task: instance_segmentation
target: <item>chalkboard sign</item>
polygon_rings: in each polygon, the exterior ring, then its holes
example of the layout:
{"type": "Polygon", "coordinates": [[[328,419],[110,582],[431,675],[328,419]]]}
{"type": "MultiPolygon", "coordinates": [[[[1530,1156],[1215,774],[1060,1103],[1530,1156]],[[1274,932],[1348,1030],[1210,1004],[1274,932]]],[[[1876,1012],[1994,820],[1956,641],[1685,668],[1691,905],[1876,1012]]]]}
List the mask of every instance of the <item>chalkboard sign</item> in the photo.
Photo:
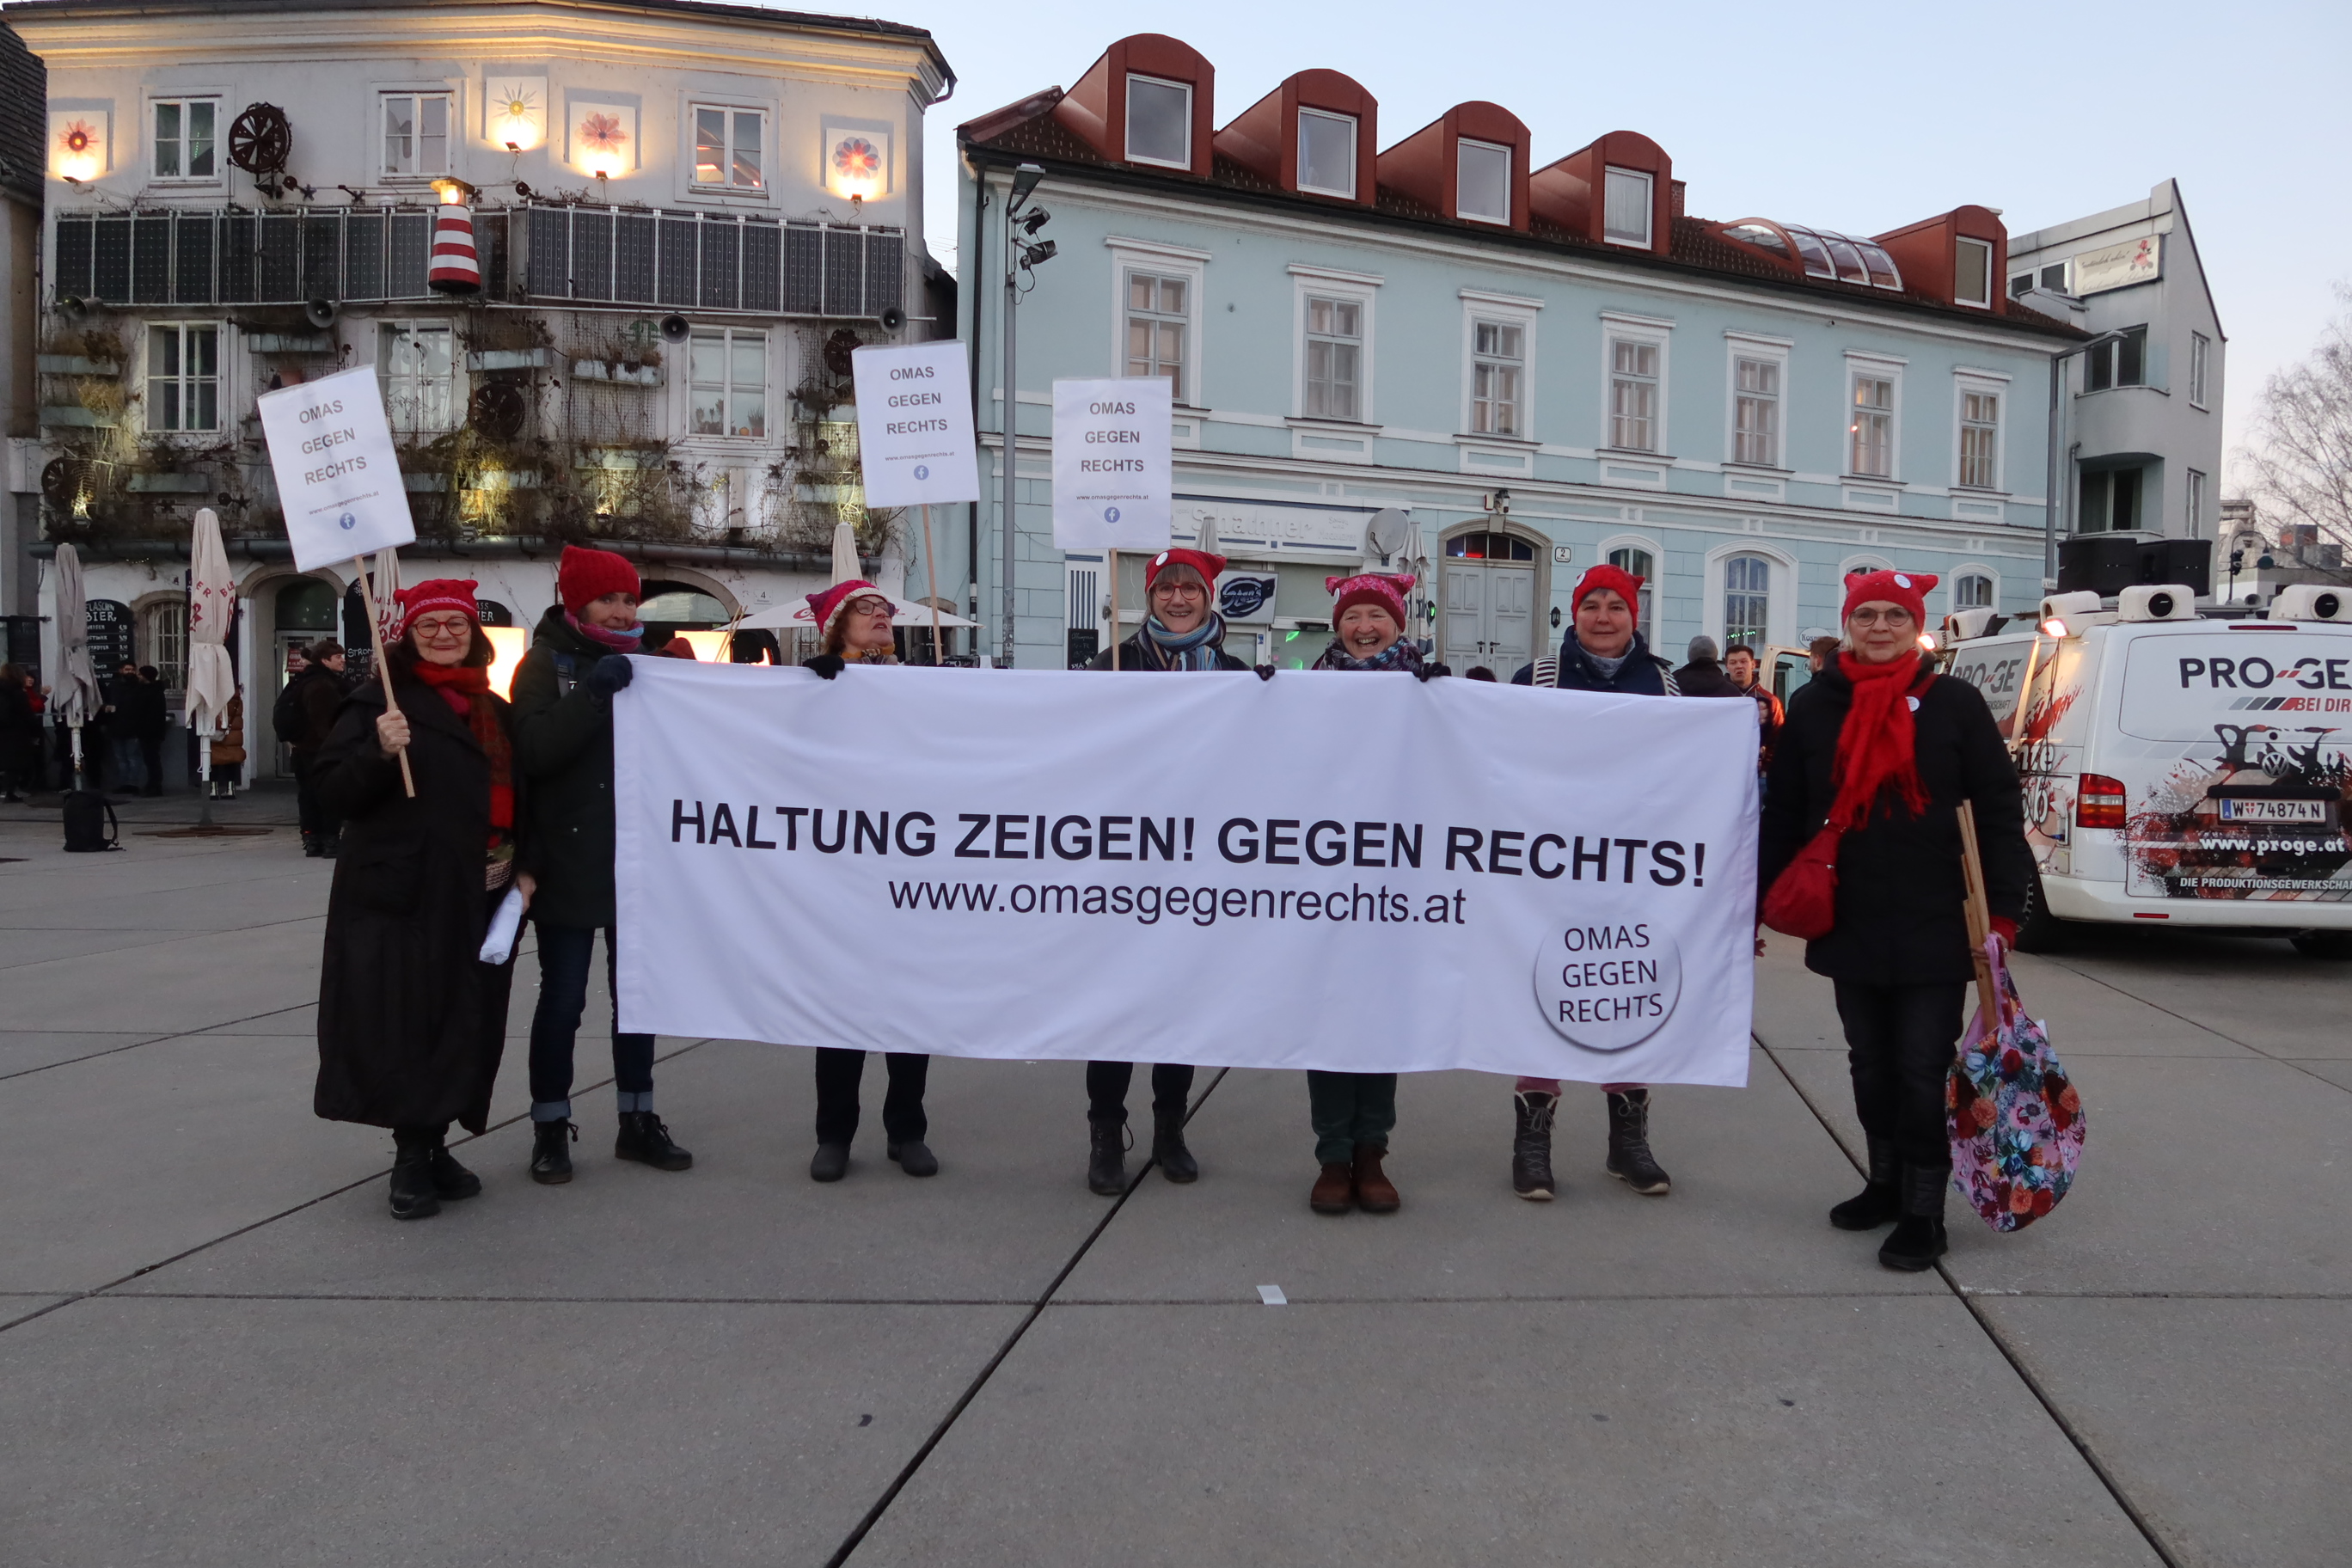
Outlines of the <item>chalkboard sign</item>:
{"type": "Polygon", "coordinates": [[[92,670],[101,678],[112,676],[122,664],[135,659],[133,614],[128,605],[111,600],[93,599],[87,602],[85,614],[92,670]]]}

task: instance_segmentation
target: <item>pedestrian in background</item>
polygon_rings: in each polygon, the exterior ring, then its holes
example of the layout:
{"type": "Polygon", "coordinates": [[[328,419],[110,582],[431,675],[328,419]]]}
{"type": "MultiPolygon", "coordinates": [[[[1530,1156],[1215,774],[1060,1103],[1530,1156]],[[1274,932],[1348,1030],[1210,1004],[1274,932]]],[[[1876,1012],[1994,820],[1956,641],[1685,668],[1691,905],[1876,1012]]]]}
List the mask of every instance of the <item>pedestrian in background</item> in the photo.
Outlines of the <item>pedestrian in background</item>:
{"type": "MultiPolygon", "coordinates": [[[[1309,1069],[1307,1073],[1310,1116],[1319,1172],[1308,1196],[1313,1212],[1337,1215],[1360,1205],[1367,1213],[1394,1213],[1402,1198],[1382,1167],[1396,1119],[1397,1074],[1309,1069]]],[[[1334,597],[1334,640],[1314,664],[1313,669],[1410,674],[1422,680],[1448,672],[1443,665],[1425,663],[1417,644],[1402,637],[1407,616],[1404,595],[1415,584],[1414,575],[1363,574],[1326,578],[1326,588],[1334,597]]]]}
{"type": "Polygon", "coordinates": [[[1785,717],[1782,701],[1761,679],[1761,668],[1756,651],[1745,644],[1735,644],[1725,655],[1725,668],[1734,686],[1756,701],[1759,711],[1759,775],[1769,770],[1773,746],[1785,717]]]}
{"type": "Polygon", "coordinates": [[[223,712],[224,727],[222,734],[209,742],[213,799],[232,799],[242,780],[242,771],[247,756],[245,742],[245,707],[242,686],[237,686],[223,712]]]}
{"type": "Polygon", "coordinates": [[[1966,680],[1938,679],[1918,643],[1933,575],[1884,571],[1852,578],[1843,606],[1847,648],[1792,699],[1776,751],[1760,835],[1758,885],[1764,893],[1824,825],[1838,828],[1833,927],[1807,944],[1806,967],[1832,980],[1846,1041],[1857,1114],[1867,1138],[1868,1178],[1862,1194],[1831,1209],[1831,1223],[1844,1230],[1871,1230],[1895,1222],[1878,1258],[1891,1269],[1923,1270],[1948,1248],[1941,1213],[1951,1173],[1944,1095],[1974,966],[1965,918],[1958,807],[1973,810],[1993,929],[2001,942],[2012,942],[2035,868],[2024,835],[2020,782],[1983,696],[1966,680]]]}
{"type": "Polygon", "coordinates": [[[163,742],[169,727],[167,691],[156,666],[140,666],[137,671],[139,680],[131,731],[140,754],[143,782],[141,793],[146,796],[160,796],[163,793],[163,742]]]}
{"type": "MultiPolygon", "coordinates": [[[[895,608],[888,597],[868,581],[850,580],[807,597],[823,651],[804,662],[804,668],[831,681],[847,666],[898,665],[892,626],[895,608]]],[[[867,1053],[860,1048],[818,1047],[814,1054],[816,1149],[810,1166],[811,1179],[824,1183],[837,1182],[846,1173],[851,1146],[861,1117],[860,1087],[867,1053]]],[[[887,1089],[882,1112],[887,1156],[910,1176],[928,1177],[938,1173],[938,1160],[927,1145],[928,1121],[924,1103],[929,1058],[926,1053],[889,1052],[886,1054],[887,1089]]]]}
{"type": "Polygon", "coordinates": [[[450,1123],[481,1133],[503,1048],[512,962],[484,963],[479,955],[491,913],[512,885],[529,900],[534,883],[520,851],[511,710],[488,684],[494,648],[480,628],[473,581],[436,579],[399,593],[400,618],[387,658],[396,705],[373,682],[345,704],[313,762],[314,783],[330,809],[348,821],[349,852],[338,860],[327,917],[319,1015],[320,1069],[313,1105],[320,1117],[391,1128],[397,1151],[388,1194],[394,1217],[408,1221],[437,1214],[441,1203],[476,1196],[482,1185],[445,1147],[450,1123]],[[415,779],[414,797],[404,789],[402,754],[415,779]]]}
{"type": "Polygon", "coordinates": [[[1693,637],[1687,645],[1685,665],[1675,672],[1675,679],[1681,695],[1691,697],[1731,697],[1743,695],[1722,667],[1716,640],[1702,634],[1693,637]]]}
{"type": "Polygon", "coordinates": [[[622,1032],[618,1025],[613,700],[634,675],[628,656],[641,647],[640,579],[629,561],[614,552],[566,545],[558,565],[559,603],[544,614],[511,684],[520,764],[530,785],[525,834],[534,843],[540,888],[533,910],[542,986],[530,1029],[530,1070],[534,1141],[530,1170],[535,1182],[569,1183],[573,1173],[567,1143],[577,1139],[571,1101],[576,1037],[584,1009],[596,933],[604,931],[608,984],[613,992],[612,1049],[619,1115],[614,1156],[671,1172],[690,1168],[693,1156],[675,1143],[653,1108],[654,1036],[622,1032]]]}
{"type": "MultiPolygon", "coordinates": [[[[1573,621],[1558,657],[1526,667],[1513,676],[1514,684],[1632,695],[1678,696],[1681,689],[1665,659],[1652,653],[1637,626],[1642,579],[1612,565],[1598,564],[1585,572],[1572,595],[1573,621]]],[[[1604,1083],[1609,1129],[1604,1171],[1643,1195],[1667,1195],[1672,1181],[1651,1154],[1647,1140],[1649,1100],[1647,1086],[1634,1083],[1604,1083]]],[[[1514,1192],[1529,1201],[1550,1201],[1556,1193],[1550,1162],[1551,1134],[1560,1093],[1560,1080],[1522,1077],[1516,1083],[1512,1174],[1514,1192]]]]}
{"type": "MultiPolygon", "coordinates": [[[[1141,627],[1111,650],[1105,650],[1092,661],[1091,669],[1132,672],[1244,671],[1250,667],[1223,650],[1225,624],[1213,607],[1215,581],[1227,563],[1224,557],[1195,550],[1173,548],[1152,556],[1145,570],[1148,615],[1141,627]]],[[[1089,1140],[1088,1185],[1098,1195],[1118,1195],[1126,1189],[1127,1096],[1134,1074],[1132,1062],[1098,1060],[1087,1064],[1089,1140]]],[[[1198,1179],[1199,1167],[1183,1137],[1195,1069],[1192,1065],[1162,1063],[1150,1069],[1154,1129],[1151,1156],[1169,1181],[1185,1184],[1198,1179]]]]}
{"type": "Polygon", "coordinates": [[[1808,645],[1809,668],[1815,676],[1834,663],[1841,647],[1839,637],[1825,636],[1813,638],[1808,645]]]}
{"type": "Polygon", "coordinates": [[[41,727],[29,676],[20,666],[0,663],[0,800],[12,804],[23,802],[25,792],[37,792],[41,787],[40,769],[41,727]]]}
{"type": "Polygon", "coordinates": [[[289,742],[298,789],[298,811],[306,857],[333,858],[337,854],[340,822],[320,797],[310,777],[318,752],[334,727],[337,712],[351,689],[345,672],[347,651],[331,638],[308,647],[303,670],[289,685],[284,699],[291,709],[292,733],[280,735],[289,742]]]}
{"type": "MultiPolygon", "coordinates": [[[[138,718],[141,703],[139,671],[135,662],[125,659],[100,683],[103,700],[100,713],[110,773],[116,782],[112,787],[118,793],[136,793],[145,782],[141,771],[141,757],[137,739],[138,718]]],[[[85,746],[91,746],[92,735],[86,729],[85,746]]]]}

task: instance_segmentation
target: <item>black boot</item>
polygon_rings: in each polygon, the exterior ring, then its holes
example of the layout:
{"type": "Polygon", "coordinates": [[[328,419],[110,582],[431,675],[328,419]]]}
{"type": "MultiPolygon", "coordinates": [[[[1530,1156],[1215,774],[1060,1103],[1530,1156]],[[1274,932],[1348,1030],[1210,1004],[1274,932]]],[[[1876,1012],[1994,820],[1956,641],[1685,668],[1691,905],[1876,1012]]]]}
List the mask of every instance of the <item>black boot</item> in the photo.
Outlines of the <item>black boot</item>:
{"type": "Polygon", "coordinates": [[[1128,1131],[1123,1123],[1105,1123],[1089,1121],[1090,1152],[1087,1180],[1090,1190],[1098,1195],[1118,1196],[1126,1191],[1127,1180],[1123,1161],[1128,1131]]]}
{"type": "Polygon", "coordinates": [[[1901,1208],[1899,1194],[1900,1163],[1893,1144],[1874,1137],[1867,1140],[1868,1173],[1865,1186],[1858,1195],[1834,1205],[1830,1212],[1830,1222],[1837,1228],[1849,1231],[1869,1231],[1898,1219],[1901,1208]]]}
{"type": "Polygon", "coordinates": [[[1183,1139],[1184,1113],[1181,1111],[1171,1114],[1154,1110],[1155,1126],[1151,1156],[1169,1182],[1189,1184],[1198,1179],[1200,1168],[1183,1139]]]}
{"type": "Polygon", "coordinates": [[[433,1180],[431,1134],[408,1130],[394,1129],[396,1155],[390,1180],[390,1210],[394,1218],[404,1220],[420,1219],[437,1214],[441,1203],[433,1180]]]}
{"type": "Polygon", "coordinates": [[[886,1156],[899,1164],[904,1173],[918,1177],[929,1177],[938,1173],[939,1165],[936,1156],[921,1139],[911,1139],[900,1142],[887,1144],[886,1156]]]}
{"type": "Polygon", "coordinates": [[[835,1143],[820,1143],[812,1161],[810,1170],[811,1179],[822,1183],[838,1182],[845,1175],[848,1165],[850,1145],[845,1142],[835,1143]]]}
{"type": "Polygon", "coordinates": [[[437,1196],[444,1201],[458,1201],[478,1195],[482,1190],[482,1184],[478,1176],[457,1161],[446,1149],[446,1129],[433,1138],[429,1157],[430,1174],[437,1196]]]}
{"type": "Polygon", "coordinates": [[[533,1125],[533,1146],[528,1172],[535,1182],[544,1184],[562,1184],[572,1180],[572,1169],[568,1144],[578,1140],[577,1127],[568,1120],[535,1121],[533,1125]]]}
{"type": "Polygon", "coordinates": [[[616,1158],[645,1163],[663,1171],[682,1171],[692,1167],[693,1155],[672,1142],[665,1124],[651,1110],[621,1112],[614,1152],[616,1158]]]}
{"type": "Polygon", "coordinates": [[[1609,1150],[1605,1168],[1610,1174],[1626,1183],[1634,1192],[1645,1195],[1664,1195],[1670,1191],[1671,1180],[1653,1158],[1646,1140],[1649,1092],[1645,1088],[1608,1093],[1609,1150]]]}
{"type": "Polygon", "coordinates": [[[1512,1185],[1518,1196],[1532,1201],[1550,1202],[1555,1194],[1555,1183],[1550,1165],[1551,1136],[1558,1095],[1540,1091],[1518,1091],[1515,1093],[1516,1123],[1512,1159],[1512,1185]]]}
{"type": "Polygon", "coordinates": [[[1951,1177],[1948,1166],[1925,1167],[1906,1164],[1903,1169],[1900,1196],[1902,1213],[1878,1256],[1883,1267],[1912,1273],[1927,1269],[1948,1249],[1943,1216],[1944,1194],[1951,1177]]]}
{"type": "Polygon", "coordinates": [[[305,830],[300,834],[305,858],[319,858],[322,853],[322,847],[319,837],[315,832],[305,830]]]}

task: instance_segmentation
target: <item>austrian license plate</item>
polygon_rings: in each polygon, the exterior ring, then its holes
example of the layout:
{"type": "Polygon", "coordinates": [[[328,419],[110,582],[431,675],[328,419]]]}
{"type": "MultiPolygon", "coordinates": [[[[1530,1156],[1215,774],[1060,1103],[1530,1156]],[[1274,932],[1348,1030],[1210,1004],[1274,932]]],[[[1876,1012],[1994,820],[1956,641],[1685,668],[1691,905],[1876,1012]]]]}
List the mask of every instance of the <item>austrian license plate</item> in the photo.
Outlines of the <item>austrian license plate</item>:
{"type": "Polygon", "coordinates": [[[2330,802],[2322,800],[2224,797],[2218,801],[2220,821],[2247,823],[2326,825],[2330,819],[2330,802]]]}

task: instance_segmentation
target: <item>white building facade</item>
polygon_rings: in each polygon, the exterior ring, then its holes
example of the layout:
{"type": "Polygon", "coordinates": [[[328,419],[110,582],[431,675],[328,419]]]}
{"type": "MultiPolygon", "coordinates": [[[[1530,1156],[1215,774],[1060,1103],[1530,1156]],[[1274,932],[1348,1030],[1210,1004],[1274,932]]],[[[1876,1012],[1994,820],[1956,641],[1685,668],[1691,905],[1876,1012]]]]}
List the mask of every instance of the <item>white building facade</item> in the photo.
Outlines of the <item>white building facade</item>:
{"type": "Polygon", "coordinates": [[[293,574],[253,403],[264,390],[357,365],[375,366],[421,533],[403,575],[474,577],[494,616],[528,627],[553,600],[554,560],[567,538],[632,554],[665,622],[703,626],[823,586],[834,524],[852,521],[879,571],[900,554],[858,491],[847,352],[858,343],[923,335],[936,279],[921,234],[923,112],[953,84],[935,43],[919,27],[685,0],[28,0],[9,17],[48,68],[39,439],[11,463],[16,488],[39,491],[47,542],[75,541],[108,641],[174,675],[184,637],[185,542],[197,506],[220,514],[245,600],[236,649],[261,776],[279,759],[262,733],[287,642],[355,632],[349,570],[293,574]],[[426,277],[435,220],[450,206],[468,213],[482,275],[478,290],[446,292],[426,277]]]}

